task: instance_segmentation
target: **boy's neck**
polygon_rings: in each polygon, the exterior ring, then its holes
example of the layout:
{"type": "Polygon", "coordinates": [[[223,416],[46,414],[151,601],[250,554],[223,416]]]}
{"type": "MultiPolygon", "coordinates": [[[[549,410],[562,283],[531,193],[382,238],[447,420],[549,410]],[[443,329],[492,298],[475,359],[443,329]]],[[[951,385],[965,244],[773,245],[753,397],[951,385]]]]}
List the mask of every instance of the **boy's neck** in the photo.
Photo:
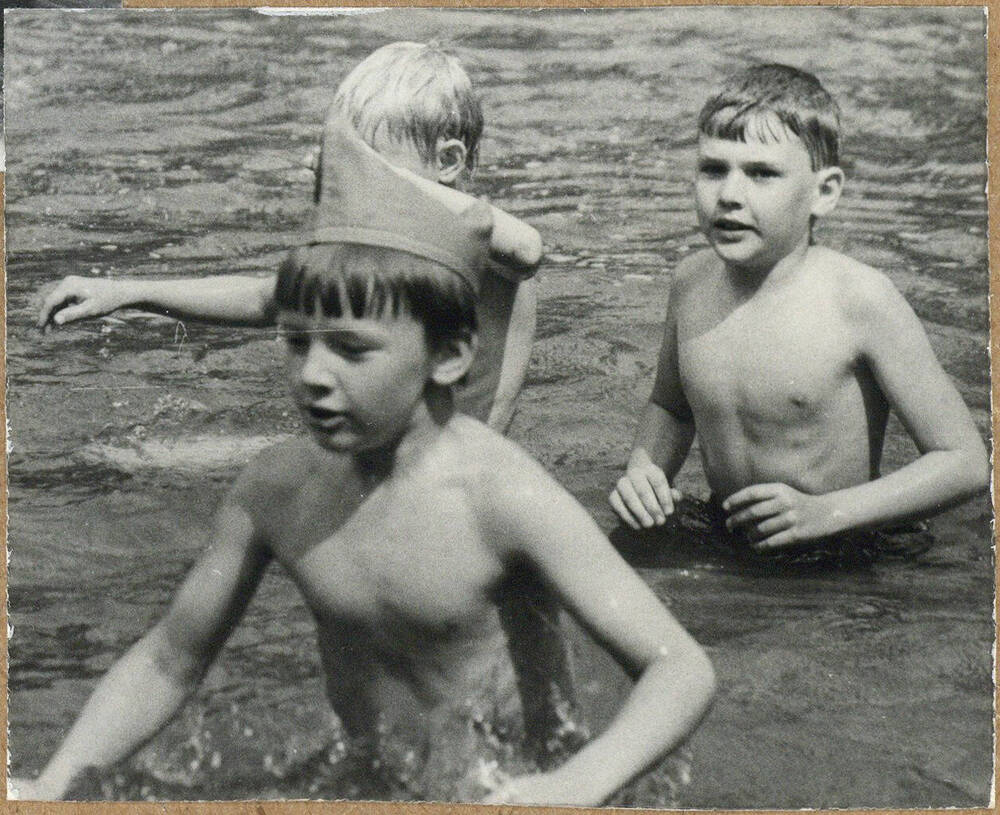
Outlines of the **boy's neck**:
{"type": "Polygon", "coordinates": [[[771,265],[755,266],[725,263],[726,271],[734,288],[749,294],[780,286],[796,274],[802,267],[812,244],[810,236],[806,235],[800,243],[790,252],[771,265]]]}
{"type": "Polygon", "coordinates": [[[429,384],[425,390],[424,398],[419,402],[409,422],[403,432],[391,442],[383,446],[356,452],[353,457],[357,471],[368,477],[378,480],[406,470],[415,464],[436,441],[455,412],[453,395],[451,389],[429,384]]]}

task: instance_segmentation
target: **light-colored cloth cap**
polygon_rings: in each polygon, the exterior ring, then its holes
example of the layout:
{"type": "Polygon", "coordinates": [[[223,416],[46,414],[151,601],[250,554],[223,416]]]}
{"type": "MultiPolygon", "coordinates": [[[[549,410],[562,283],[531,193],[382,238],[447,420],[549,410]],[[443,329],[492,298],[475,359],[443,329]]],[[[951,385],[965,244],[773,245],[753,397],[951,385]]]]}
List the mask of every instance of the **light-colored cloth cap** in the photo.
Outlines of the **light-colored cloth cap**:
{"type": "Polygon", "coordinates": [[[478,293],[479,272],[487,256],[493,223],[491,208],[485,202],[475,201],[464,212],[456,214],[403,176],[359,137],[347,121],[332,116],[325,124],[319,169],[319,199],[309,244],[354,243],[397,249],[438,263],[459,275],[478,293]]]}

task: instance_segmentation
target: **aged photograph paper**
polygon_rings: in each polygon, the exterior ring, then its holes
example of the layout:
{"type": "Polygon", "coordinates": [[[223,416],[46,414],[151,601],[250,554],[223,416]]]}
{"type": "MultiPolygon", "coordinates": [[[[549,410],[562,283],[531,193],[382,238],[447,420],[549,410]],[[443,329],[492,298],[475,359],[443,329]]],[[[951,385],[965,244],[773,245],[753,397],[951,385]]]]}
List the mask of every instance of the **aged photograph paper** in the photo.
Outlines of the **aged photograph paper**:
{"type": "Polygon", "coordinates": [[[602,10],[371,10],[313,15],[245,10],[7,9],[3,22],[9,458],[9,773],[12,797],[85,800],[415,800],[724,809],[984,807],[992,802],[994,570],[986,465],[990,420],[986,165],[986,14],[978,7],[713,7],[602,10]]]}

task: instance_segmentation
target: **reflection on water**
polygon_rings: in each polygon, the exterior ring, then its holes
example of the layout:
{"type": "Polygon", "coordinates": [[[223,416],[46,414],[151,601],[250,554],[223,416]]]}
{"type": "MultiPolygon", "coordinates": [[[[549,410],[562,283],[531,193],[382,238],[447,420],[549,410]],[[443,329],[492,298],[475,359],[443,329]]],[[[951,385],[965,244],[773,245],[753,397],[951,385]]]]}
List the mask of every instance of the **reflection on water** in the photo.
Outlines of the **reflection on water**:
{"type": "MultiPolygon", "coordinates": [[[[391,39],[438,39],[454,45],[483,94],[488,125],[474,187],[539,228],[549,253],[541,278],[538,340],[513,433],[612,531],[605,495],[618,474],[651,380],[667,284],[675,262],[701,244],[688,195],[696,112],[711,87],[733,67],[757,60],[786,61],[817,71],[844,108],[848,186],[839,211],[818,229],[820,240],[885,270],[912,303],[985,436],[989,427],[983,16],[975,8],[678,8],[601,12],[414,12],[308,19],[222,11],[57,13],[13,11],[6,15],[7,179],[10,463],[11,747],[14,772],[36,772],[78,711],[99,674],[161,613],[173,587],[204,543],[213,505],[235,472],[259,445],[298,429],[284,394],[274,332],[218,329],[155,318],[106,319],[45,334],[32,329],[39,288],[65,274],[174,276],[271,271],[308,217],[312,178],[302,166],[336,82],[363,56],[391,39]]],[[[710,651],[720,677],[720,699],[683,757],[656,769],[618,800],[625,804],[737,807],[984,805],[991,766],[992,563],[989,502],[982,498],[933,521],[937,545],[916,559],[793,574],[753,574],[704,551],[662,553],[653,540],[631,548],[633,563],[710,651]]],[[[281,574],[269,576],[194,704],[132,762],[80,781],[81,798],[365,797],[381,776],[346,756],[322,694],[310,616],[281,574]]],[[[580,694],[594,729],[606,721],[626,686],[621,673],[581,633],[570,630],[580,694]]],[[[457,740],[481,759],[469,781],[518,768],[502,738],[489,749],[457,740]]],[[[902,428],[891,423],[885,458],[890,470],[915,454],[902,428]]],[[[696,453],[678,483],[697,494],[703,484],[696,453]]],[[[380,791],[389,797],[422,794],[395,775],[380,791]]],[[[423,794],[472,798],[473,787],[432,788],[423,794]]]]}

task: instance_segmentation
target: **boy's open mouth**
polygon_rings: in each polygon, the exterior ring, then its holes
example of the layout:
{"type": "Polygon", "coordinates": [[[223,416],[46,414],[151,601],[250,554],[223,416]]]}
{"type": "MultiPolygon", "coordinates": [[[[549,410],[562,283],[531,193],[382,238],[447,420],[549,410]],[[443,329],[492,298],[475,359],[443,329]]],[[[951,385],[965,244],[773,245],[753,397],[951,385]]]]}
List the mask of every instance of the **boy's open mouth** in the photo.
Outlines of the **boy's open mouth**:
{"type": "Polygon", "coordinates": [[[746,232],[744,231],[757,232],[752,226],[736,220],[727,218],[720,218],[713,221],[713,226],[717,229],[727,232],[746,232]]]}
{"type": "Polygon", "coordinates": [[[343,421],[346,417],[344,413],[328,409],[313,405],[306,407],[306,412],[312,422],[317,425],[330,426],[343,421]]]}

